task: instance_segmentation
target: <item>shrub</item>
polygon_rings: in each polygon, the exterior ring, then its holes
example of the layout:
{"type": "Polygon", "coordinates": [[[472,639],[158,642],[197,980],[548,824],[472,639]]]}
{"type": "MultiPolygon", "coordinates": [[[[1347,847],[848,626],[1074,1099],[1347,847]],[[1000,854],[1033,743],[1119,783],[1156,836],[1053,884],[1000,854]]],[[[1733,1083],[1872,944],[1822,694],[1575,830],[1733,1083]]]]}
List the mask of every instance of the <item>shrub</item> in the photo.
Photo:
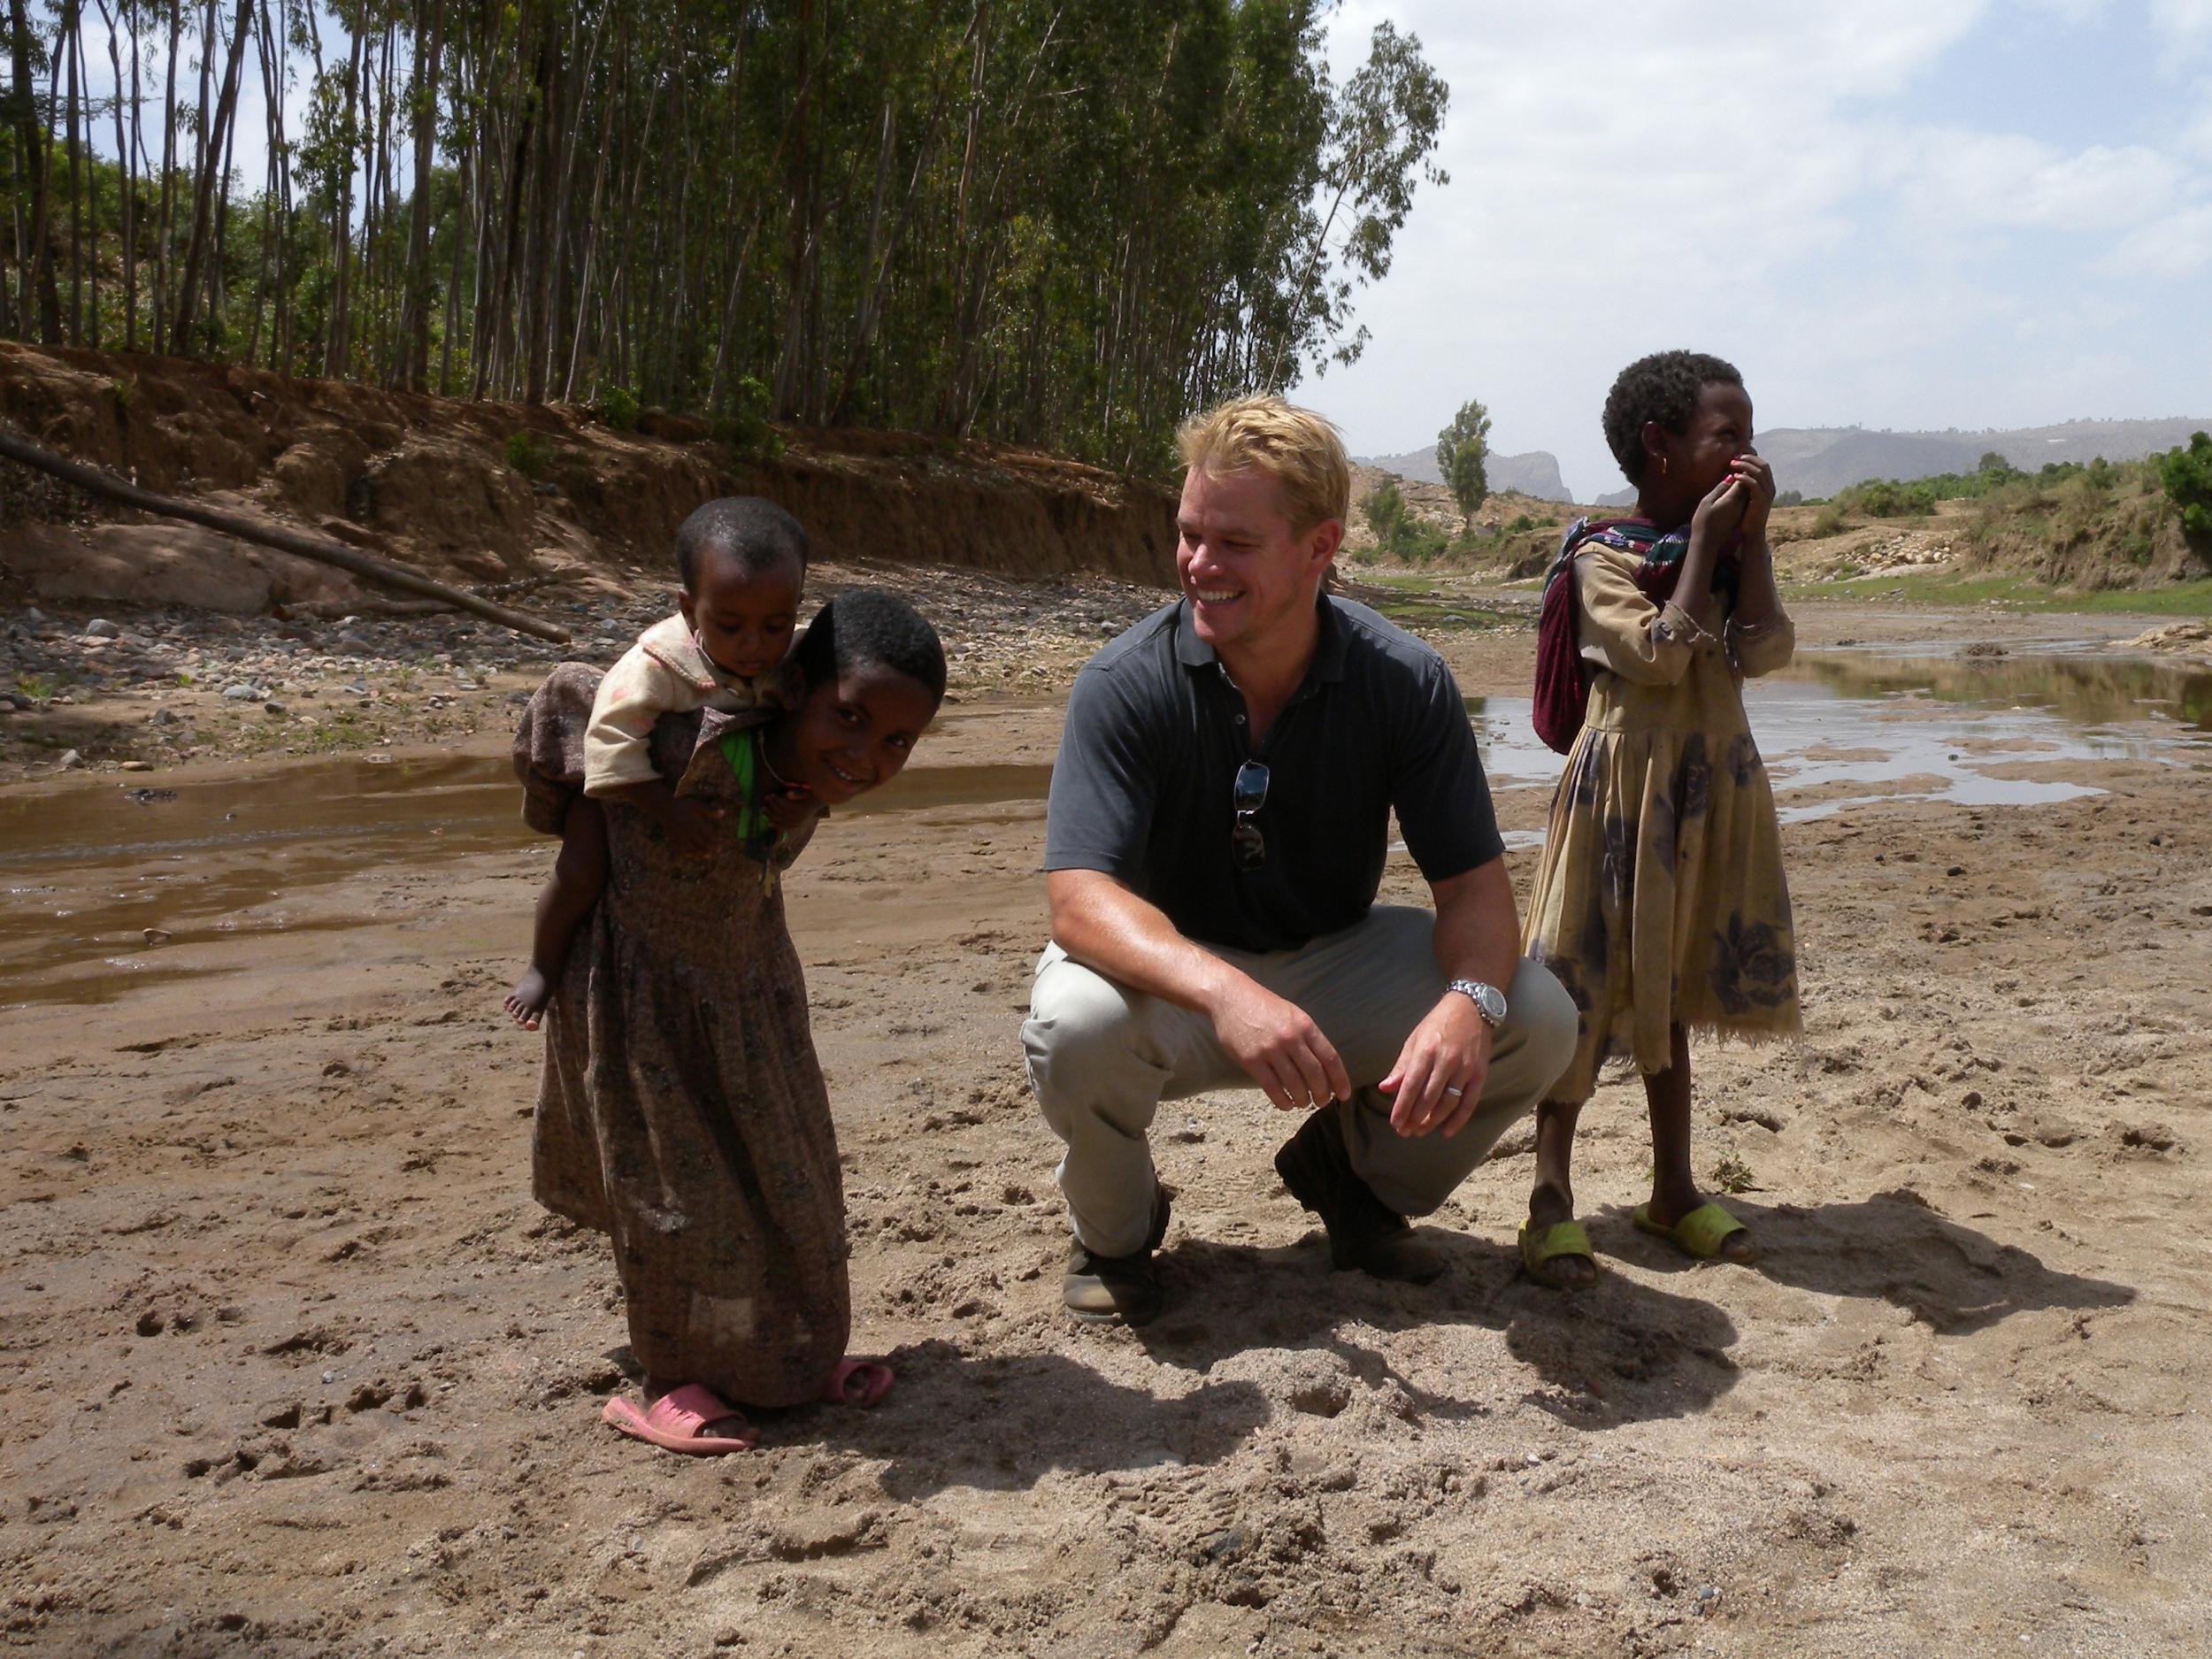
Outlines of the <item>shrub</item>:
{"type": "Polygon", "coordinates": [[[640,410],[637,396],[619,384],[602,383],[597,395],[595,407],[601,419],[612,429],[627,432],[636,428],[640,410]]]}
{"type": "Polygon", "coordinates": [[[1809,535],[1816,540],[1839,534],[1847,528],[1847,521],[1843,509],[1833,502],[1823,505],[1815,516],[1809,529],[1809,535]]]}
{"type": "Polygon", "coordinates": [[[769,397],[767,388],[757,377],[746,376],[735,380],[727,396],[727,407],[712,417],[710,422],[710,437],[745,454],[757,454],[772,457],[782,452],[782,438],[768,422],[769,397]]]}
{"type": "Polygon", "coordinates": [[[1801,505],[1805,502],[1801,491],[1794,489],[1780,490],[1776,498],[1774,505],[1786,507],[1801,505]]]}
{"type": "Polygon", "coordinates": [[[2200,431],[2193,434],[2187,446],[2175,448],[2156,462],[2157,477],[2164,492],[2179,511],[2184,534],[2195,540],[2212,539],[2212,434],[2200,431]]]}
{"type": "Polygon", "coordinates": [[[506,462],[514,471],[534,481],[541,478],[549,468],[553,458],[551,449],[541,435],[532,430],[525,429],[511,434],[505,443],[506,462]]]}
{"type": "Polygon", "coordinates": [[[1443,551],[1448,542],[1445,534],[1418,519],[1407,504],[1394,480],[1386,480],[1365,498],[1361,506],[1362,516],[1374,535],[1379,551],[1413,562],[1432,558],[1443,551]]]}
{"type": "Polygon", "coordinates": [[[1939,497],[1934,480],[1920,480],[1909,482],[1886,480],[1865,482],[1841,492],[1838,501],[1877,518],[1927,514],[1933,511],[1939,497]]]}

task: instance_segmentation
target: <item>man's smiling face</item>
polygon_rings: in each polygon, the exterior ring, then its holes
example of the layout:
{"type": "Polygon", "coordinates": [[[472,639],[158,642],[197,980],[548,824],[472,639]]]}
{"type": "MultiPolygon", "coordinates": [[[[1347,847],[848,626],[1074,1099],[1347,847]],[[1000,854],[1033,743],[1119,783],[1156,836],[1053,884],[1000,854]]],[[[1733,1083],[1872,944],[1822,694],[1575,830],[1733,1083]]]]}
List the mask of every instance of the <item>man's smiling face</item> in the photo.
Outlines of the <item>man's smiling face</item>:
{"type": "Polygon", "coordinates": [[[1220,475],[1194,468],[1186,476],[1179,512],[1178,574],[1181,589],[1192,606],[1194,632],[1217,652],[1261,645],[1281,629],[1302,627],[1334,542],[1325,525],[1299,532],[1285,514],[1279,481],[1256,468],[1220,475]]]}

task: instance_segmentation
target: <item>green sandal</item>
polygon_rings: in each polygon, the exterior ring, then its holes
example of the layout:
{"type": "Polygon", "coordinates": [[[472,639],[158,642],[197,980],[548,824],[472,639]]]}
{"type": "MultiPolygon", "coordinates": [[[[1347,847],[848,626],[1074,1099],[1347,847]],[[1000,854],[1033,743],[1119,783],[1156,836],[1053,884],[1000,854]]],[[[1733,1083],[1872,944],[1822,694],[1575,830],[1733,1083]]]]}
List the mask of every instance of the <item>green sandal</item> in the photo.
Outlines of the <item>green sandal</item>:
{"type": "Polygon", "coordinates": [[[1589,1289],[1591,1283],[1562,1279],[1548,1264],[1560,1258],[1578,1258],[1589,1262],[1594,1277],[1597,1264],[1586,1233],[1578,1221],[1571,1219],[1540,1228],[1532,1222],[1523,1222],[1519,1231],[1519,1248],[1524,1267],[1532,1279],[1550,1289],[1571,1293],[1589,1289]]]}
{"type": "MultiPolygon", "coordinates": [[[[1649,1204],[1639,1205],[1632,1213],[1632,1223],[1638,1231],[1669,1240],[1688,1256],[1700,1260],[1720,1258],[1727,1240],[1735,1234],[1747,1233],[1747,1227],[1717,1202],[1709,1201],[1682,1217],[1670,1227],[1651,1218],[1649,1204]]],[[[1753,1256],[1727,1258],[1745,1264],[1755,1259],[1755,1248],[1753,1256]]]]}

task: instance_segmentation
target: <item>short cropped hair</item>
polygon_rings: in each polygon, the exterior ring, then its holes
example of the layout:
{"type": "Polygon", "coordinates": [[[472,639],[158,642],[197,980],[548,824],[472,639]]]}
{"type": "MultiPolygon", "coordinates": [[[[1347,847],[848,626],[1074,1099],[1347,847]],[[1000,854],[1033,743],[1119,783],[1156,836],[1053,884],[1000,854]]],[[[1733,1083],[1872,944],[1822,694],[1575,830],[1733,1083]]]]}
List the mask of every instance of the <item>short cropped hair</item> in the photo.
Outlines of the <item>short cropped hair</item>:
{"type": "Polygon", "coordinates": [[[695,510],[680,526],[675,535],[675,554],[681,586],[686,592],[695,592],[700,561],[710,552],[733,557],[749,575],[758,575],[787,559],[795,560],[803,572],[808,557],[807,536],[798,521],[784,509],[761,497],[745,496],[714,499],[695,510]]]}
{"type": "Polygon", "coordinates": [[[1640,358],[1623,370],[1613,383],[1603,407],[1602,427],[1608,445],[1631,484],[1640,484],[1647,462],[1640,434],[1646,422],[1655,422],[1677,435],[1686,433],[1705,385],[1717,383],[1742,386],[1741,373],[1729,363],[1711,355],[1672,349],[1640,358]]]}
{"type": "Polygon", "coordinates": [[[1236,398],[1184,420],[1177,434],[1178,451],[1187,470],[1223,477],[1256,469],[1273,477],[1280,486],[1285,514],[1301,534],[1328,519],[1344,521],[1349,510],[1350,469],[1341,436],[1332,423],[1313,411],[1297,406],[1271,393],[1236,398]]]}
{"type": "Polygon", "coordinates": [[[940,639],[932,626],[902,597],[884,589],[857,588],[839,593],[824,604],[792,650],[791,659],[809,690],[826,680],[857,666],[878,665],[913,679],[941,703],[947,683],[947,664],[940,639]]]}

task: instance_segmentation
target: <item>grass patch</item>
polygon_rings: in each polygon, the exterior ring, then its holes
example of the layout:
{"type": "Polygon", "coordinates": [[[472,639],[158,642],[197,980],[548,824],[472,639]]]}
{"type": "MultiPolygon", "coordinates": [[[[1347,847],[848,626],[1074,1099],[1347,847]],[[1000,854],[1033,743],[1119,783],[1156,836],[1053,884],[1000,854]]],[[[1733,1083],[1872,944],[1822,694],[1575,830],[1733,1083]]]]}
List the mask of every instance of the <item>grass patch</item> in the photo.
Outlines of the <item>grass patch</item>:
{"type": "Polygon", "coordinates": [[[1439,593],[1432,578],[1404,572],[1384,573],[1362,571],[1345,596],[1369,606],[1402,627],[1431,631],[1515,626],[1522,619],[1509,612],[1439,593]]]}
{"type": "Polygon", "coordinates": [[[2016,573],[1956,574],[1935,572],[1870,576],[1839,581],[1784,583],[1786,596],[1792,600],[1863,600],[1875,596],[1942,605],[1972,605],[1995,603],[2031,611],[2071,613],[2107,613],[2185,618],[2212,617],[2212,579],[2202,579],[2148,588],[2105,588],[2085,590],[2054,588],[2016,573]]]}
{"type": "Polygon", "coordinates": [[[1722,1154],[1711,1170],[1712,1182],[1724,1193],[1733,1194],[1756,1190],[1755,1175],[1748,1164],[1733,1151],[1722,1154]]]}
{"type": "Polygon", "coordinates": [[[380,739],[353,710],[342,711],[319,724],[311,730],[299,734],[299,746],[308,753],[335,753],[350,751],[376,745],[380,739]]]}

